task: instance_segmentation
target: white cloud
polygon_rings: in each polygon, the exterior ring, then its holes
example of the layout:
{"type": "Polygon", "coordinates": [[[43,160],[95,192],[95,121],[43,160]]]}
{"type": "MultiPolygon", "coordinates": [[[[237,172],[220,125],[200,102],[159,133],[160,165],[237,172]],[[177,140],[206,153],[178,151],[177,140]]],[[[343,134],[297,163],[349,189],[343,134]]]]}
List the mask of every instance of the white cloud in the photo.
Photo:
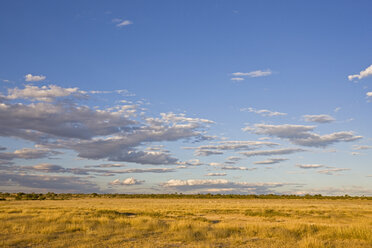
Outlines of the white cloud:
{"type": "Polygon", "coordinates": [[[40,75],[36,75],[29,74],[25,75],[25,81],[29,82],[33,82],[42,81],[46,79],[46,76],[40,75]]]}
{"type": "Polygon", "coordinates": [[[283,113],[274,111],[266,110],[267,109],[258,110],[250,107],[248,108],[242,108],[241,111],[246,111],[255,113],[265,117],[268,116],[270,117],[275,116],[282,116],[287,115],[287,113],[283,113]]]}
{"type": "Polygon", "coordinates": [[[337,132],[325,135],[320,135],[312,132],[315,128],[315,126],[295,125],[286,124],[280,125],[254,124],[254,127],[248,127],[243,128],[243,131],[249,131],[258,134],[264,135],[275,136],[280,138],[287,139],[291,142],[297,145],[306,146],[321,147],[325,147],[334,143],[339,142],[348,142],[357,140],[362,138],[362,136],[357,136],[351,131],[345,131],[337,132]]]}
{"type": "Polygon", "coordinates": [[[367,92],[366,95],[368,97],[372,97],[372,92],[367,92]]]}
{"type": "Polygon", "coordinates": [[[81,91],[77,88],[63,88],[55,85],[43,86],[40,87],[31,85],[26,85],[24,89],[14,88],[8,90],[8,95],[4,97],[9,100],[20,99],[28,99],[33,101],[37,100],[38,101],[52,102],[55,99],[59,97],[74,96],[79,96],[81,97],[85,95],[85,92],[81,91]]]}
{"type": "Polygon", "coordinates": [[[327,123],[335,121],[335,120],[332,116],[323,114],[319,115],[304,115],[303,118],[304,118],[306,122],[312,122],[323,123],[327,123]]]}
{"type": "Polygon", "coordinates": [[[319,164],[297,164],[296,166],[303,169],[312,169],[325,167],[323,165],[319,164]]]}
{"type": "Polygon", "coordinates": [[[109,183],[111,185],[127,185],[125,186],[134,185],[138,185],[143,183],[145,181],[141,181],[136,179],[132,177],[128,178],[127,178],[122,181],[121,181],[118,179],[115,180],[109,183]]]}
{"type": "Polygon", "coordinates": [[[206,174],[206,176],[225,176],[228,174],[224,173],[210,173],[206,174]]]}
{"type": "Polygon", "coordinates": [[[289,159],[281,158],[272,158],[262,161],[257,161],[253,163],[256,164],[261,164],[265,165],[270,164],[274,164],[282,162],[287,160],[289,159]]]}
{"type": "Polygon", "coordinates": [[[263,70],[259,70],[243,73],[245,72],[236,72],[231,74],[238,77],[242,77],[245,76],[254,78],[255,77],[261,77],[268,76],[272,74],[272,72],[269,68],[268,70],[262,71],[263,70]]]}
{"type": "Polygon", "coordinates": [[[133,24],[133,22],[129,20],[124,20],[116,18],[111,21],[116,22],[117,22],[116,26],[119,27],[127,26],[133,24]]]}
{"type": "Polygon", "coordinates": [[[210,165],[209,166],[221,167],[224,165],[222,163],[212,162],[208,164],[210,165]]]}
{"type": "Polygon", "coordinates": [[[236,81],[242,81],[245,79],[241,77],[234,77],[229,80],[236,81]]]}
{"type": "Polygon", "coordinates": [[[349,75],[348,78],[350,81],[354,79],[359,79],[359,80],[361,79],[372,75],[372,65],[369,66],[369,67],[359,73],[360,74],[349,75]]]}

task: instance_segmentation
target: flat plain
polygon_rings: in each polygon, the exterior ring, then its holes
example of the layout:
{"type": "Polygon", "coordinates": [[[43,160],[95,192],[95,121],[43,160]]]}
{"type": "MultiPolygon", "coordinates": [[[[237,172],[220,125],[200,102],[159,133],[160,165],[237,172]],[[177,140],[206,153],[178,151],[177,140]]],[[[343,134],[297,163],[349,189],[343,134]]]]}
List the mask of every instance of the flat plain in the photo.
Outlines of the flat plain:
{"type": "Polygon", "coordinates": [[[19,200],[0,201],[0,246],[5,247],[349,247],[372,247],[372,201],[360,199],[344,199],[338,200],[318,199],[153,199],[149,198],[129,199],[84,198],[67,200],[19,200]]]}

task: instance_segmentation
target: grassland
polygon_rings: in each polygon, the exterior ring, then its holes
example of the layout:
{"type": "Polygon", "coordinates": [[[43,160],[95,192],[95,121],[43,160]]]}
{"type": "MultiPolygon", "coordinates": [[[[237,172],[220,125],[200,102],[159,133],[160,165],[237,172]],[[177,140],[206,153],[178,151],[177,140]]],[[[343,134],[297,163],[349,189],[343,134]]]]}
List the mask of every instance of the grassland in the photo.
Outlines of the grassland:
{"type": "Polygon", "coordinates": [[[80,198],[67,200],[50,200],[40,201],[10,200],[0,201],[0,247],[170,247],[349,247],[372,247],[372,201],[364,199],[199,199],[160,199],[142,198],[136,199],[80,198]]]}

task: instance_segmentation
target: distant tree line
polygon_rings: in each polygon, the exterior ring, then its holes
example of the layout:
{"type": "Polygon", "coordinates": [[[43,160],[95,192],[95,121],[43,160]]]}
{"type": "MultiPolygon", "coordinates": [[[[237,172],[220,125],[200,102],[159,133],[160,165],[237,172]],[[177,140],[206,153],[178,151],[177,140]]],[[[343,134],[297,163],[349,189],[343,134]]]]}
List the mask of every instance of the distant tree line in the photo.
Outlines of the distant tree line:
{"type": "Polygon", "coordinates": [[[372,196],[350,196],[346,194],[342,196],[324,196],[320,194],[316,194],[312,195],[308,194],[304,195],[288,195],[266,194],[257,195],[255,194],[244,195],[238,194],[184,194],[180,193],[166,194],[102,194],[94,193],[86,194],[64,193],[56,193],[52,192],[44,193],[25,193],[21,192],[15,193],[6,193],[0,192],[0,201],[9,200],[64,200],[84,198],[110,198],[125,199],[142,198],[165,199],[328,199],[332,200],[341,199],[351,199],[372,200],[372,196]]]}

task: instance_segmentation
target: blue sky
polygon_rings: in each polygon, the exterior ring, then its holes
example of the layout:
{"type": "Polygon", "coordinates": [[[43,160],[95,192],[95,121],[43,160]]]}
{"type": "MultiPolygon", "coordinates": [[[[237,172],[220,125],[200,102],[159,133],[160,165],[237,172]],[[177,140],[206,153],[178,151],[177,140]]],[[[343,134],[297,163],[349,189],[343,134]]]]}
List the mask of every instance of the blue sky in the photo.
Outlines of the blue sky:
{"type": "Polygon", "coordinates": [[[372,151],[371,113],[372,85],[371,15],[372,5],[370,1],[107,1],[1,1],[0,13],[0,191],[55,192],[157,193],[170,192],[199,193],[255,193],[349,195],[372,195],[371,171],[372,151]]]}

